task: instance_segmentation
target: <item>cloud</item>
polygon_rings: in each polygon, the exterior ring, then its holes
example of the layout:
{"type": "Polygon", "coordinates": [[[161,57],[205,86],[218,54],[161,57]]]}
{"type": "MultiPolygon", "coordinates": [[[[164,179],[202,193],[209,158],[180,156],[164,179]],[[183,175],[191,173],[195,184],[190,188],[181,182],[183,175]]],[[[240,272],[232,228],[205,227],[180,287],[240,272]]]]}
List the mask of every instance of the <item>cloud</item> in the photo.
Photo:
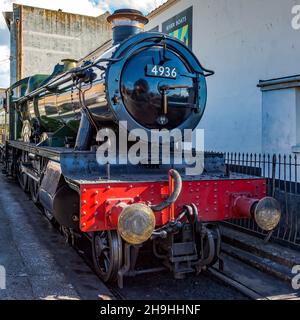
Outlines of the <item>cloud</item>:
{"type": "MultiPolygon", "coordinates": [[[[116,9],[125,8],[131,8],[139,10],[146,14],[162,4],[168,0],[75,0],[77,1],[71,0],[0,0],[0,12],[7,11],[12,11],[12,3],[22,4],[30,6],[56,10],[61,9],[66,12],[70,12],[75,13],[86,15],[97,16],[107,11],[111,12],[116,9]]],[[[0,27],[4,27],[2,16],[1,21],[0,27]]]]}
{"type": "Polygon", "coordinates": [[[9,85],[9,79],[10,63],[9,59],[10,53],[9,47],[5,45],[0,45],[0,87],[8,87],[9,85]]]}
{"type": "Polygon", "coordinates": [[[112,11],[116,9],[126,8],[130,8],[139,10],[146,14],[153,10],[167,1],[168,0],[99,0],[99,7],[104,9],[105,10],[112,11]]]}

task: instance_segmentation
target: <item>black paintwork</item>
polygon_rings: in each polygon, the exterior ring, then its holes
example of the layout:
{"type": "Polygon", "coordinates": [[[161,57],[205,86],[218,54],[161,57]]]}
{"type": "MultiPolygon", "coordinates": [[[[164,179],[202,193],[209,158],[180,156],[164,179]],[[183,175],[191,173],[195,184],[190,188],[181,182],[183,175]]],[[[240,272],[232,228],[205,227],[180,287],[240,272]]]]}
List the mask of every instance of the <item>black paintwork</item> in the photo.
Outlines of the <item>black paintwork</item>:
{"type": "Polygon", "coordinates": [[[158,46],[154,46],[142,50],[130,58],[124,67],[121,80],[121,92],[124,104],[127,110],[134,119],[142,125],[150,129],[163,128],[172,129],[180,125],[190,116],[195,112],[197,94],[198,90],[196,80],[182,75],[192,72],[191,68],[187,65],[183,58],[179,56],[171,49],[167,49],[164,57],[164,49],[158,46]],[[150,63],[177,69],[177,79],[168,78],[146,76],[146,66],[150,63]],[[164,91],[167,96],[167,112],[166,116],[168,120],[167,125],[161,126],[157,121],[158,117],[164,114],[164,109],[163,92],[162,88],[168,86],[174,86],[183,87],[164,91]]]}
{"type": "MultiPolygon", "coordinates": [[[[127,121],[128,130],[137,129],[144,129],[150,135],[150,129],[194,129],[201,119],[205,108],[207,96],[205,70],[191,51],[180,41],[165,34],[145,32],[133,36],[122,42],[114,51],[111,58],[106,67],[101,69],[91,66],[93,77],[92,83],[82,83],[81,88],[85,93],[85,105],[90,111],[99,127],[109,127],[114,126],[120,121],[127,121]],[[177,68],[177,78],[155,77],[147,75],[146,69],[148,64],[177,68]],[[163,115],[165,121],[160,121],[163,115]]],[[[81,115],[81,105],[79,99],[79,92],[73,77],[58,75],[58,85],[49,87],[50,80],[38,89],[38,93],[27,99],[22,99],[19,110],[23,110],[22,119],[32,122],[36,117],[41,127],[40,131],[53,132],[67,123],[73,122],[72,127],[78,128],[81,115]]]]}
{"type": "Polygon", "coordinates": [[[194,129],[201,119],[205,108],[207,97],[207,92],[205,76],[205,70],[191,51],[180,41],[164,34],[145,32],[134,36],[123,42],[114,53],[113,58],[120,60],[109,65],[106,75],[107,87],[107,99],[113,113],[118,120],[127,121],[128,129],[144,129],[150,134],[149,129],[194,129]],[[147,64],[159,64],[178,68],[179,74],[176,79],[159,78],[146,75],[147,64]],[[156,118],[163,113],[164,92],[167,96],[168,106],[166,115],[168,122],[164,125],[159,124],[156,118]],[[161,90],[165,87],[172,87],[168,90],[161,90]],[[174,90],[174,86],[184,87],[175,89],[174,90]]]}

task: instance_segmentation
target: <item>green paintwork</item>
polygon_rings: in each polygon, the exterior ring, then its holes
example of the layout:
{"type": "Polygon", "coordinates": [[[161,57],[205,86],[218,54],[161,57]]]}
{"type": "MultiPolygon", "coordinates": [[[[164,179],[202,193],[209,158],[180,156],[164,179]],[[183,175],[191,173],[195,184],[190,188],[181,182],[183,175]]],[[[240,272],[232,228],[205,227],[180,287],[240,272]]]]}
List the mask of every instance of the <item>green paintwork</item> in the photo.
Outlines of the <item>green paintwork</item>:
{"type": "Polygon", "coordinates": [[[77,132],[72,129],[69,125],[65,125],[61,127],[52,134],[47,137],[49,138],[45,140],[38,145],[40,146],[59,147],[64,147],[66,143],[66,138],[69,137],[75,139],[76,137],[77,132]]]}
{"type": "Polygon", "coordinates": [[[43,131],[50,132],[54,132],[58,130],[58,129],[62,127],[63,123],[57,119],[51,118],[46,116],[42,116],[38,119],[40,120],[41,128],[43,131]]]}
{"type": "Polygon", "coordinates": [[[28,81],[27,85],[27,89],[26,90],[25,95],[27,95],[33,91],[40,87],[40,86],[45,80],[45,79],[49,78],[49,75],[37,74],[38,75],[31,76],[28,81]]]}

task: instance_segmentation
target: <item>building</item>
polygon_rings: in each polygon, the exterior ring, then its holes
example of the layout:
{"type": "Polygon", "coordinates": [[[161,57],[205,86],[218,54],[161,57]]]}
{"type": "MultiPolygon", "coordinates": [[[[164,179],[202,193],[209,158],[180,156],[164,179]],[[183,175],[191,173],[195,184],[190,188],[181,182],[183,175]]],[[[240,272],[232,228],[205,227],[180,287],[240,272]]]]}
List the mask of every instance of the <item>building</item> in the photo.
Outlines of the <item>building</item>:
{"type": "Polygon", "coordinates": [[[7,25],[10,31],[10,39],[11,55],[10,60],[11,84],[23,78],[33,74],[51,74],[55,65],[63,59],[70,58],[75,59],[79,59],[98,47],[111,38],[111,27],[107,20],[108,12],[97,17],[87,16],[45,9],[14,4],[12,12],[5,12],[4,15],[7,25]]]}
{"type": "Polygon", "coordinates": [[[5,105],[4,100],[5,102],[5,93],[6,89],[4,88],[0,88],[0,152],[1,150],[1,145],[2,147],[5,141],[5,137],[7,128],[6,123],[6,119],[7,115],[6,111],[4,107],[5,105]]]}
{"type": "Polygon", "coordinates": [[[174,35],[186,43],[195,53],[204,67],[215,71],[215,75],[208,78],[208,100],[206,112],[200,126],[205,129],[205,144],[207,150],[283,153],[300,152],[300,76],[293,76],[300,73],[299,57],[300,53],[300,23],[298,29],[297,24],[300,17],[295,15],[299,11],[295,10],[296,1],[292,0],[252,0],[222,0],[218,1],[204,0],[170,0],[149,14],[149,23],[146,29],[161,31],[174,35]]]}

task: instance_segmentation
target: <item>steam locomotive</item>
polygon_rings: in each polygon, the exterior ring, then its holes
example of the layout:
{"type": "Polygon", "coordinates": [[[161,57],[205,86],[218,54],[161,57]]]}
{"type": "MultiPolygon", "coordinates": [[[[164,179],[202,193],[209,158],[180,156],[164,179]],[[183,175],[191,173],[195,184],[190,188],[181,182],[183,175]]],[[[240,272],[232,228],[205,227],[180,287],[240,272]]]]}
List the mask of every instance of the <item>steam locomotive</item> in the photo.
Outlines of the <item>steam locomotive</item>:
{"type": "Polygon", "coordinates": [[[17,82],[7,90],[4,106],[8,128],[4,150],[5,174],[16,176],[23,190],[30,192],[33,202],[41,204],[48,219],[56,221],[67,238],[73,240],[84,234],[90,242],[95,270],[102,280],[106,282],[118,280],[119,287],[123,287],[123,278],[146,272],[154,272],[167,268],[178,278],[182,278],[188,273],[200,271],[215,264],[220,258],[221,238],[217,222],[233,218],[253,218],[262,229],[269,231],[276,227],[280,218],[280,208],[275,199],[266,196],[266,179],[229,173],[222,154],[204,153],[204,173],[191,176],[185,173],[186,164],[178,165],[174,161],[164,165],[158,156],[158,163],[154,164],[144,161],[134,165],[121,162],[97,162],[97,150],[102,144],[111,142],[97,139],[98,130],[107,128],[119,134],[122,123],[126,123],[125,135],[140,128],[150,137],[152,131],[193,129],[197,127],[204,113],[207,97],[206,77],[214,74],[202,66],[194,54],[180,41],[166,34],[155,32],[143,32],[144,26],[148,21],[139,11],[125,9],[115,11],[107,20],[113,24],[113,42],[104,45],[80,61],[67,59],[56,65],[51,75],[33,75],[17,82]],[[159,264],[146,268],[136,268],[140,254],[147,246],[159,264]]]}

